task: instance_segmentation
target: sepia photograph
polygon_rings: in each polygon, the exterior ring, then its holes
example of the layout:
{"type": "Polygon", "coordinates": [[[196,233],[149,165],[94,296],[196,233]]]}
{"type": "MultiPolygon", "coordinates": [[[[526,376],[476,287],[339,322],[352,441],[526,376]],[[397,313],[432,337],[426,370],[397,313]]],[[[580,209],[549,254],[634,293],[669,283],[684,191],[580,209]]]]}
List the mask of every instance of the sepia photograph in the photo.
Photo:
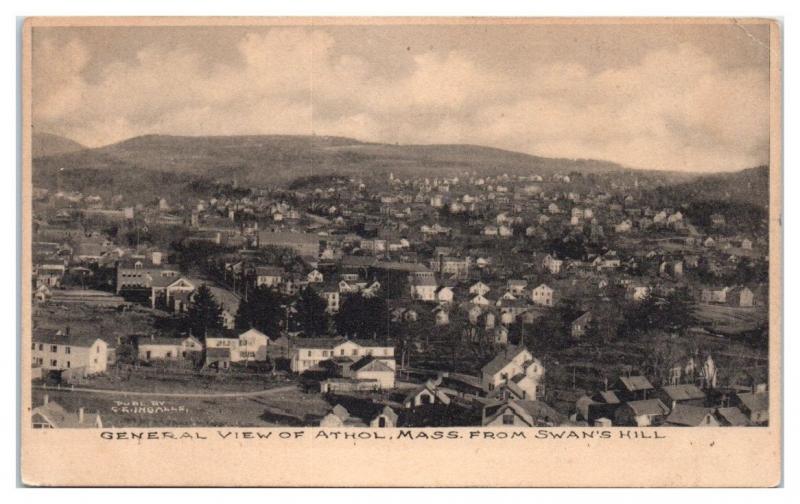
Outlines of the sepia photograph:
{"type": "MultiPolygon", "coordinates": [[[[779,27],[772,20],[704,19],[555,20],[454,18],[137,18],[33,18],[26,21],[23,66],[24,163],[22,393],[23,447],[33,465],[47,464],[47,446],[76,450],[55,432],[87,436],[106,449],[161,443],[166,454],[185,438],[281,438],[368,440],[392,458],[392,442],[485,441],[569,439],[650,444],[683,436],[765,436],[764,453],[779,471],[780,373],[780,66],[779,27]]],[[[115,484],[72,476],[55,483],[115,484]]],[[[664,472],[665,485],[693,483],[664,472]]],[[[528,484],[524,478],[500,480],[511,486],[528,484]]]]}

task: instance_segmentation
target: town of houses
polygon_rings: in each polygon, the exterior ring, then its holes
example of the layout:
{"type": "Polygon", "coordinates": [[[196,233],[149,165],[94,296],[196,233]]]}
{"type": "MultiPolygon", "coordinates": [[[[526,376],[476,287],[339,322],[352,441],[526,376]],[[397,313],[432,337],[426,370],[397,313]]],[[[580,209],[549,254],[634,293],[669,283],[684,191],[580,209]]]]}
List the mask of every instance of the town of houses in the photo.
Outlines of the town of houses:
{"type": "Polygon", "coordinates": [[[678,201],[665,205],[648,196],[646,183],[630,176],[601,184],[588,183],[581,174],[483,176],[465,173],[448,177],[367,176],[318,178],[284,188],[261,188],[223,181],[201,197],[161,194],[148,201],[129,201],[124,197],[34,188],[32,367],[37,399],[32,420],[37,427],[124,426],[126,421],[96,402],[80,400],[81,389],[105,388],[124,390],[139,376],[191,390],[212,387],[275,387],[321,405],[314,414],[282,413],[295,424],[329,427],[462,426],[731,426],[764,425],[768,420],[766,361],[756,352],[732,351],[728,344],[744,348],[765,329],[767,237],[748,235],[716,213],[701,227],[678,201]],[[679,337],[679,351],[663,351],[679,337]],[[656,313],[669,313],[663,321],[653,322],[656,313]]]}

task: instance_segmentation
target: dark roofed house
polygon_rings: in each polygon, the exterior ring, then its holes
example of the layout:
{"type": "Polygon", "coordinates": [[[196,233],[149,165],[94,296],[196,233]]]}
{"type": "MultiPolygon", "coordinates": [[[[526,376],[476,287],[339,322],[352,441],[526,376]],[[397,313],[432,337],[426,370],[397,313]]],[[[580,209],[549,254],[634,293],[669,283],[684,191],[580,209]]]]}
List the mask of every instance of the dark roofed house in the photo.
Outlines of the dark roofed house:
{"type": "Polygon", "coordinates": [[[210,368],[214,368],[218,370],[225,370],[229,368],[231,359],[230,348],[208,348],[206,352],[206,366],[210,368]]]}
{"type": "Polygon", "coordinates": [[[415,408],[420,406],[441,404],[440,405],[450,405],[450,398],[439,389],[439,381],[428,380],[425,384],[415,389],[408,393],[403,403],[405,408],[415,408]]]}
{"type": "Polygon", "coordinates": [[[524,426],[528,427],[539,426],[557,426],[566,422],[565,418],[555,410],[543,402],[534,400],[510,400],[498,402],[491,402],[485,405],[482,411],[482,426],[524,426]]]}
{"type": "Polygon", "coordinates": [[[348,410],[338,403],[320,422],[320,427],[367,427],[367,425],[359,418],[351,416],[348,410]]]}
{"type": "Polygon", "coordinates": [[[370,427],[375,428],[395,428],[398,424],[398,414],[387,404],[380,413],[373,418],[370,423],[370,427]]]}
{"type": "Polygon", "coordinates": [[[649,399],[647,400],[629,401],[618,407],[615,413],[615,425],[644,427],[658,425],[662,424],[664,420],[669,413],[669,409],[663,402],[658,399],[649,399]]]}
{"type": "Polygon", "coordinates": [[[655,392],[655,397],[659,398],[673,410],[679,404],[701,407],[705,406],[706,394],[694,384],[679,384],[662,387],[655,392]]]}
{"type": "Polygon", "coordinates": [[[614,388],[619,398],[623,401],[637,401],[647,399],[654,387],[645,376],[638,375],[620,376],[614,388]]]}
{"type": "Polygon", "coordinates": [[[78,412],[68,412],[60,405],[54,401],[50,401],[47,394],[45,395],[41,406],[34,408],[31,412],[32,428],[37,429],[62,428],[102,428],[103,426],[99,412],[92,415],[86,415],[84,408],[79,408],[78,412]]]}
{"type": "Polygon", "coordinates": [[[723,407],[716,410],[716,417],[720,426],[742,427],[751,425],[751,424],[748,418],[739,408],[733,407],[723,407]]]}
{"type": "Polygon", "coordinates": [[[752,424],[759,425],[767,425],[769,418],[769,401],[768,392],[764,391],[762,392],[752,392],[740,393],[736,395],[736,401],[742,411],[749,419],[752,424]]]}
{"type": "Polygon", "coordinates": [[[592,398],[593,402],[587,405],[587,411],[588,415],[586,419],[591,426],[598,420],[602,418],[609,419],[615,418],[616,410],[620,407],[622,403],[614,391],[609,390],[607,391],[598,391],[592,398]]]}
{"type": "Polygon", "coordinates": [[[695,427],[714,427],[719,426],[719,423],[714,415],[714,410],[711,408],[700,407],[678,403],[673,409],[665,421],[666,425],[674,426],[695,427]]]}
{"type": "Polygon", "coordinates": [[[353,377],[358,380],[377,380],[381,389],[390,389],[395,387],[395,371],[387,364],[383,360],[379,360],[371,356],[366,356],[353,363],[350,367],[350,371],[353,377]]]}

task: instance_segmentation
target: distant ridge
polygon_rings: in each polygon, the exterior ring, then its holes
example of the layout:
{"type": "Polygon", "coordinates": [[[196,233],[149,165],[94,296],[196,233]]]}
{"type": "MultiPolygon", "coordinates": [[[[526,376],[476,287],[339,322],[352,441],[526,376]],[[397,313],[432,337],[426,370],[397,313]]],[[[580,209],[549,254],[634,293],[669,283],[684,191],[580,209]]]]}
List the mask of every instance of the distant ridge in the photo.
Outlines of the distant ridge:
{"type": "Polygon", "coordinates": [[[455,144],[437,145],[396,145],[364,142],[346,137],[287,135],[213,136],[188,136],[146,135],[129,139],[103,147],[53,155],[39,160],[37,166],[45,170],[49,167],[94,169],[103,170],[118,168],[188,174],[210,179],[227,179],[236,176],[239,181],[257,185],[283,184],[301,176],[336,173],[340,175],[355,176],[371,173],[393,172],[400,176],[449,176],[468,171],[488,175],[523,173],[547,175],[558,172],[580,171],[586,173],[628,170],[621,165],[604,161],[548,158],[483,146],[455,144]]]}
{"type": "Polygon", "coordinates": [[[68,153],[79,151],[86,148],[82,145],[75,141],[65,137],[49,133],[34,133],[32,137],[32,154],[34,158],[38,157],[49,156],[68,153]]]}

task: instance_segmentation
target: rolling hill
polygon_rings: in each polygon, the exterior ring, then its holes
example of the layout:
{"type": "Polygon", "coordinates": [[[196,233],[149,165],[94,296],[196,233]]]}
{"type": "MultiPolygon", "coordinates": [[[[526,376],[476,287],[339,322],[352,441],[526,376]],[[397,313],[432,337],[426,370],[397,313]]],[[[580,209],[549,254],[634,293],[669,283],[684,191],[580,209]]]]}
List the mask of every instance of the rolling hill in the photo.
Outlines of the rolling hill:
{"type": "Polygon", "coordinates": [[[125,194],[133,198],[152,197],[156,194],[180,194],[201,193],[216,183],[230,183],[235,179],[240,185],[252,187],[285,186],[303,177],[314,176],[384,176],[391,172],[399,176],[451,176],[468,172],[487,176],[503,174],[536,174],[547,176],[556,173],[580,172],[584,174],[613,173],[630,179],[651,180],[650,187],[674,188],[670,197],[678,197],[677,201],[710,200],[740,200],[763,205],[768,201],[767,172],[766,168],[749,170],[733,174],[702,176],[687,173],[635,170],[610,162],[594,160],[548,158],[494,148],[471,145],[395,145],[364,142],[344,137],[276,135],[254,136],[205,136],[201,137],[154,135],[141,136],[99,148],[89,149],[62,137],[37,135],[33,175],[36,186],[105,194],[125,194]]]}
{"type": "Polygon", "coordinates": [[[567,171],[600,172],[623,170],[622,166],[604,161],[557,159],[546,158],[492,148],[469,145],[394,145],[367,143],[341,137],[291,136],[220,136],[198,137],[150,135],[134,138],[104,147],[57,154],[37,159],[35,169],[42,173],[61,168],[68,170],[76,168],[96,170],[125,169],[179,173],[214,180],[219,179],[230,180],[235,176],[241,182],[261,186],[285,183],[302,176],[330,173],[349,175],[391,171],[399,175],[446,175],[475,170],[485,175],[520,172],[546,174],[567,171]]]}
{"type": "Polygon", "coordinates": [[[65,137],[48,133],[34,133],[32,137],[32,154],[34,158],[76,152],[86,148],[77,142],[65,137]]]}

